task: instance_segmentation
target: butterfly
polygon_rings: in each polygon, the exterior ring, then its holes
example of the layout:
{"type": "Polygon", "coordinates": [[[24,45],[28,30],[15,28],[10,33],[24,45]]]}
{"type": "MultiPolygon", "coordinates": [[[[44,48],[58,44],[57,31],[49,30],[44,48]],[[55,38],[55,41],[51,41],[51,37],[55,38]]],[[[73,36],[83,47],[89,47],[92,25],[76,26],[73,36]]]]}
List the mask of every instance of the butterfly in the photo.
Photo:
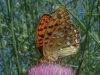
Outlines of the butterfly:
{"type": "Polygon", "coordinates": [[[60,6],[52,15],[46,14],[43,15],[40,19],[37,26],[36,33],[36,40],[37,46],[41,54],[41,56],[38,60],[38,64],[39,63],[54,62],[58,60],[60,58],[71,55],[76,54],[79,47],[80,41],[80,37],[79,30],[75,25],[71,23],[69,15],[67,10],[65,6],[60,6]]]}

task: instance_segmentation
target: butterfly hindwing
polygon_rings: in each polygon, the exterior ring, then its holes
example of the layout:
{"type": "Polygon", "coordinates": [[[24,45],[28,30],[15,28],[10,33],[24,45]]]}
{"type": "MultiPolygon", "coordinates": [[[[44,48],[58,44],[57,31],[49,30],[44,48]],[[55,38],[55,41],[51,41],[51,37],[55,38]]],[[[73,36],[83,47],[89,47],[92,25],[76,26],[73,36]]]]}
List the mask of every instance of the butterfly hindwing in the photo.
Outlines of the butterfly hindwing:
{"type": "Polygon", "coordinates": [[[67,22],[67,23],[71,23],[70,18],[68,15],[68,13],[66,9],[66,7],[62,6],[58,8],[52,16],[49,23],[47,28],[46,31],[43,44],[43,51],[45,56],[48,52],[49,53],[47,49],[47,46],[49,38],[53,35],[52,34],[56,29],[59,25],[64,24],[67,22]]]}
{"type": "Polygon", "coordinates": [[[79,31],[76,27],[76,26],[70,23],[71,24],[67,24],[67,23],[63,25],[61,25],[58,27],[56,29],[53,33],[48,42],[47,49],[49,53],[49,50],[52,51],[52,55],[57,55],[57,57],[63,57],[74,54],[76,53],[78,48],[79,48],[79,44],[80,40],[79,42],[80,35],[79,37],[79,31]]]}

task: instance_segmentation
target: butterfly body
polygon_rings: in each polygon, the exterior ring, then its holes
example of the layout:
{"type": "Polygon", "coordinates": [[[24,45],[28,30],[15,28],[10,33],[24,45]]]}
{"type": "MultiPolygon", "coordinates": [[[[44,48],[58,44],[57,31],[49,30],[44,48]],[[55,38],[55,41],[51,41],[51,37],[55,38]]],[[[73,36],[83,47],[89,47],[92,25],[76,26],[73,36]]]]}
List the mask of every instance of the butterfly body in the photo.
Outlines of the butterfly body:
{"type": "Polygon", "coordinates": [[[79,32],[78,28],[73,24],[71,23],[70,18],[67,11],[66,7],[62,6],[58,8],[55,13],[51,16],[48,14],[43,15],[38,24],[37,29],[37,45],[39,50],[41,54],[41,56],[38,60],[38,62],[42,63],[47,62],[51,62],[59,60],[57,59],[60,58],[71,55],[76,54],[79,47],[79,42],[80,42],[79,38],[80,40],[79,32]]]}

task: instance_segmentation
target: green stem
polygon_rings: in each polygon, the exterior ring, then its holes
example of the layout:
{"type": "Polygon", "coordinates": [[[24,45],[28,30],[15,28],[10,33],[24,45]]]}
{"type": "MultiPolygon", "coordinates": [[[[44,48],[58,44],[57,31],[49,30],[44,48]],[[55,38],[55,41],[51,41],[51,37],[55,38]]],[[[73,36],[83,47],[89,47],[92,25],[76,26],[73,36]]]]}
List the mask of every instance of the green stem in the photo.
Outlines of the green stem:
{"type": "Polygon", "coordinates": [[[6,0],[6,3],[8,11],[9,23],[7,24],[11,27],[11,31],[13,43],[14,50],[16,59],[16,64],[18,72],[18,75],[21,75],[21,70],[19,57],[18,55],[19,55],[17,50],[16,39],[15,41],[15,36],[14,32],[15,34],[14,29],[12,22],[11,21],[13,10],[12,12],[11,5],[11,1],[10,0],[6,0]]]}
{"type": "Polygon", "coordinates": [[[6,57],[4,49],[6,49],[4,47],[3,40],[3,36],[2,31],[1,20],[0,22],[0,45],[1,45],[0,49],[2,52],[2,58],[4,65],[4,69],[5,75],[8,75],[7,65],[6,61],[6,57]]]}
{"type": "Polygon", "coordinates": [[[21,70],[19,60],[19,56],[17,55],[19,55],[17,50],[16,39],[15,41],[15,36],[13,28],[13,24],[11,22],[11,28],[13,41],[13,45],[15,53],[16,59],[17,62],[16,62],[18,69],[17,67],[18,71],[18,75],[21,75],[21,70]]]}

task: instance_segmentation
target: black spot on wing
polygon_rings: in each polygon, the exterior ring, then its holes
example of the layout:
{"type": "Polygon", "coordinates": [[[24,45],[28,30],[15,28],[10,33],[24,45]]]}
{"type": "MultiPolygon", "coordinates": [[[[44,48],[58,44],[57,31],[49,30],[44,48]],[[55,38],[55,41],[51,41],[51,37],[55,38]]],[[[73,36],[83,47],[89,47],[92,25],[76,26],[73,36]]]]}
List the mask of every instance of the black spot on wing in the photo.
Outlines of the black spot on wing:
{"type": "Polygon", "coordinates": [[[48,40],[50,38],[46,37],[45,40],[48,40]]]}
{"type": "Polygon", "coordinates": [[[48,32],[47,35],[50,36],[51,36],[52,32],[48,32]]]}
{"type": "Polygon", "coordinates": [[[45,36],[42,34],[40,35],[38,34],[39,37],[43,38],[45,36]]]}
{"type": "Polygon", "coordinates": [[[48,28],[52,28],[54,26],[52,25],[50,26],[48,26],[48,28]]]}
{"type": "Polygon", "coordinates": [[[42,29],[38,29],[38,31],[42,31],[44,29],[40,28],[42,29]]]}
{"type": "Polygon", "coordinates": [[[56,23],[55,26],[58,26],[58,23],[56,23]]]}

